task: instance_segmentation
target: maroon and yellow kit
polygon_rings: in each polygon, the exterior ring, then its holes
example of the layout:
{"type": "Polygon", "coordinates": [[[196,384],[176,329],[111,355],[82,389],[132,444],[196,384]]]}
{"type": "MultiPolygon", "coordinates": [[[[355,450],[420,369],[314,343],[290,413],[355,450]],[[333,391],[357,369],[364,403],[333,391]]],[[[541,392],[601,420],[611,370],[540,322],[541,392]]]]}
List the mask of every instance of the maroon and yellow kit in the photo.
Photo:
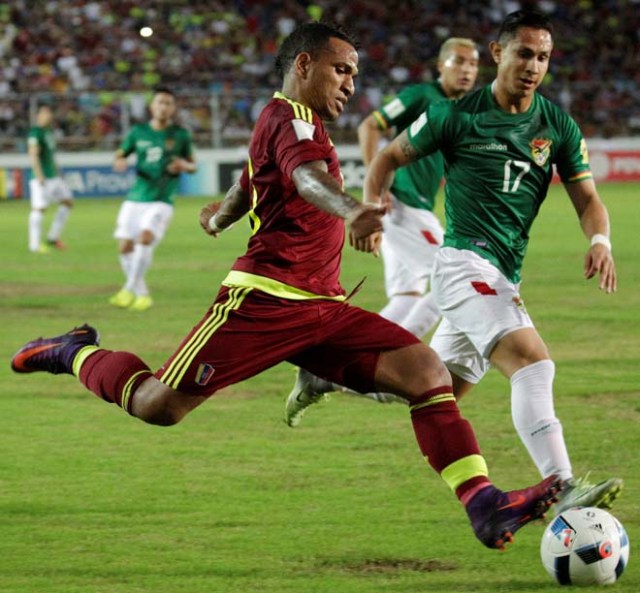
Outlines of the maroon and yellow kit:
{"type": "Polygon", "coordinates": [[[311,109],[278,93],[262,111],[251,139],[248,163],[239,182],[251,201],[249,214],[252,230],[246,253],[235,261],[213,306],[162,368],[156,373],[156,377],[175,390],[194,395],[210,395],[221,388],[248,378],[280,362],[287,360],[330,380],[363,391],[373,389],[375,370],[380,352],[413,344],[419,341],[405,330],[373,313],[348,305],[339,280],[341,256],[345,236],[344,221],[312,205],[299,195],[291,177],[297,167],[308,162],[322,160],[327,163],[329,172],[340,184],[342,180],[337,154],[322,121],[311,109]]]}

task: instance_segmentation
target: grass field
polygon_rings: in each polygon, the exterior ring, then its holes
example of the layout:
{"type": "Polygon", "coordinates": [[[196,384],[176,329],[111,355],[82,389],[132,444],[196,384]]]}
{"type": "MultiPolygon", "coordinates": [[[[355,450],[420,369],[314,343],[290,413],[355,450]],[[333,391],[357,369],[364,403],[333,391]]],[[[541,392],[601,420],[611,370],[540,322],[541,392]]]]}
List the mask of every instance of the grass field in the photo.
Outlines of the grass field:
{"type": "MultiPolygon", "coordinates": [[[[66,233],[70,250],[34,257],[26,251],[27,203],[0,203],[2,223],[0,413],[0,592],[7,593],[286,593],[550,592],[558,590],[541,567],[538,550],[544,523],[527,526],[505,554],[485,549],[474,539],[458,502],[419,456],[405,408],[339,395],[309,411],[299,429],[288,429],[282,421],[283,400],[294,378],[293,368],[284,364],[215,396],[175,428],[149,427],[98,400],[69,376],[18,376],[11,373],[8,362],[20,344],[38,335],[54,335],[86,320],[99,328],[105,348],[134,350],[156,369],[207,308],[234,257],[244,249],[247,231],[241,223],[215,242],[198,229],[196,218],[204,199],[180,199],[171,229],[158,250],[148,279],[157,306],[143,314],[113,309],[105,302],[122,283],[112,233],[119,200],[78,200],[66,233]]],[[[640,521],[638,452],[640,448],[640,267],[638,260],[639,186],[609,185],[600,188],[612,216],[614,253],[618,263],[619,293],[607,297],[582,278],[582,260],[586,247],[569,201],[561,190],[552,191],[534,228],[521,293],[557,364],[556,403],[577,475],[591,470],[593,480],[622,475],[627,486],[614,511],[629,532],[632,554],[629,568],[611,591],[635,593],[640,589],[640,521]]],[[[508,383],[493,371],[461,405],[475,427],[496,484],[506,488],[524,487],[538,478],[510,423],[508,383]]],[[[350,290],[364,274],[369,278],[354,302],[376,310],[384,303],[381,263],[370,256],[346,250],[342,283],[350,290]]]]}

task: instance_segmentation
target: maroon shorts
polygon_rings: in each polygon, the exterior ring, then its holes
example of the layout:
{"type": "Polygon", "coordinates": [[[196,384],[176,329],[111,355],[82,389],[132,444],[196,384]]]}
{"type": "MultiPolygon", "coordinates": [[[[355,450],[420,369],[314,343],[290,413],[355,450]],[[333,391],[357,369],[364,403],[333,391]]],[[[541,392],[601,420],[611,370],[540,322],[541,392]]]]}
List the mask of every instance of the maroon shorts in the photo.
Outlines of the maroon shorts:
{"type": "Polygon", "coordinates": [[[418,339],[404,329],[374,313],[341,302],[326,300],[292,300],[279,298],[248,288],[223,286],[213,306],[187,336],[177,350],[155,375],[161,381],[175,390],[192,395],[207,396],[224,387],[247,379],[283,361],[287,361],[326,379],[362,392],[372,391],[379,353],[419,343],[418,339]]]}

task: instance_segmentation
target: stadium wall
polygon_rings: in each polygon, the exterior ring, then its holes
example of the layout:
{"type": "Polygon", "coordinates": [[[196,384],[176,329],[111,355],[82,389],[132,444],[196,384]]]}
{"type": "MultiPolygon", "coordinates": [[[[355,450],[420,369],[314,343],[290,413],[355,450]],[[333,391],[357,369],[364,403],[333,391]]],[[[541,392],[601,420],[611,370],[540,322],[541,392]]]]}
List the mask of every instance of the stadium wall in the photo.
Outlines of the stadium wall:
{"type": "MultiPolygon", "coordinates": [[[[132,167],[124,175],[112,171],[113,152],[86,152],[82,153],[58,153],[58,162],[64,177],[76,197],[90,197],[123,196],[129,189],[136,177],[132,167]]],[[[197,151],[198,169],[194,175],[182,175],[178,193],[185,196],[215,195],[225,191],[240,176],[247,149],[240,147],[236,149],[213,149],[197,151]]],[[[640,139],[592,140],[588,142],[592,169],[597,182],[622,181],[640,181],[640,139]]],[[[29,159],[26,154],[0,154],[0,200],[29,198],[29,186],[28,181],[30,173],[29,159]]],[[[341,158],[342,170],[347,188],[361,188],[365,171],[358,146],[344,145],[336,148],[341,158]]]]}

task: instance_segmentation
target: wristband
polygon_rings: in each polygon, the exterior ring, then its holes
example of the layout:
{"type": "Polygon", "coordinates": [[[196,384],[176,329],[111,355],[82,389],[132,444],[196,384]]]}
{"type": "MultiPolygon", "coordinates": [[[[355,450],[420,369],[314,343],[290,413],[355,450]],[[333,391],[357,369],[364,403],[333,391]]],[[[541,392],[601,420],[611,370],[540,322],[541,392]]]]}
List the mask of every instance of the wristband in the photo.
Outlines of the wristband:
{"type": "Polygon", "coordinates": [[[612,248],[610,238],[603,234],[597,233],[592,236],[590,242],[591,247],[596,244],[601,244],[605,246],[610,252],[612,248]]]}
{"type": "Polygon", "coordinates": [[[216,233],[220,233],[233,227],[233,224],[231,224],[227,227],[221,228],[215,223],[216,213],[209,219],[208,225],[209,229],[216,233]]]}
{"type": "Polygon", "coordinates": [[[219,228],[215,222],[216,215],[215,214],[210,218],[208,223],[209,229],[216,233],[222,233],[224,229],[219,228]]]}

